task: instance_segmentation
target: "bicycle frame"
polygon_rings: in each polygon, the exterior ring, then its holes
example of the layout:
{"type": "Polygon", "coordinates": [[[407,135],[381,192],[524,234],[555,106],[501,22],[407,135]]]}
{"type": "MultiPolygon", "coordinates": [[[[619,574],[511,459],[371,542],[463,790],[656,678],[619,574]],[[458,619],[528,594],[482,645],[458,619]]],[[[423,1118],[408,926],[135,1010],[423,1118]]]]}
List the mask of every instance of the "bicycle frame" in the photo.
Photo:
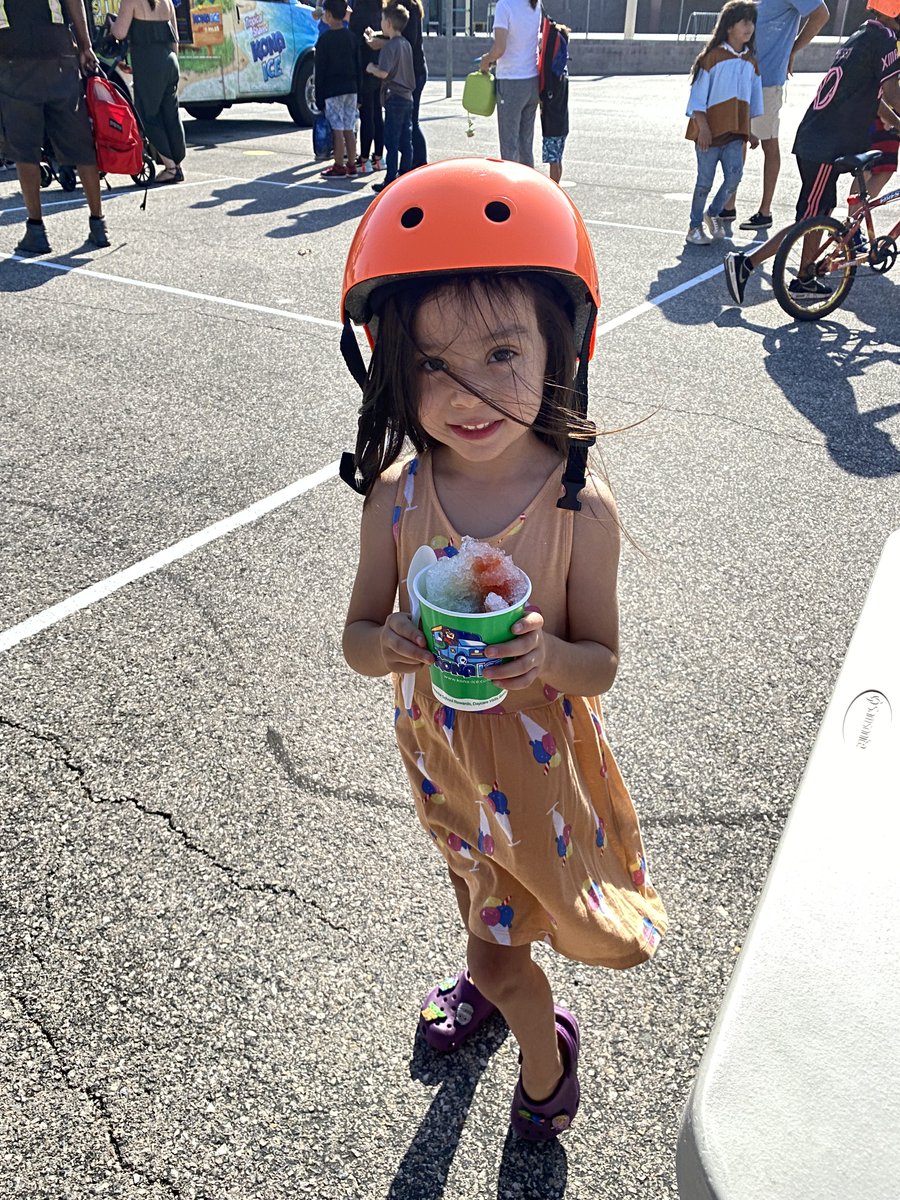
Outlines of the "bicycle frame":
{"type": "MultiPolygon", "coordinates": [[[[862,172],[855,176],[859,195],[859,212],[848,222],[847,234],[840,240],[845,244],[850,244],[858,229],[864,224],[868,238],[869,246],[874,245],[876,236],[871,215],[876,209],[900,200],[900,188],[872,199],[868,197],[862,172]]],[[[869,259],[869,250],[862,255],[854,255],[851,261],[852,265],[865,265],[869,259]]],[[[885,236],[896,239],[900,236],[900,220],[885,236]]]]}

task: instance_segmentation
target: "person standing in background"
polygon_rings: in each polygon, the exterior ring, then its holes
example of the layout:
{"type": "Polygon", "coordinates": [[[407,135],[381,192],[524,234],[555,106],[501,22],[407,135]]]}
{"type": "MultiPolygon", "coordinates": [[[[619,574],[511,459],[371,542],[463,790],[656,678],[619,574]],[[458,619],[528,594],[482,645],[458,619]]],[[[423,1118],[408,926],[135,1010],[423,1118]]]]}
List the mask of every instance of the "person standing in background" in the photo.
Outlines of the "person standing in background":
{"type": "Polygon", "coordinates": [[[118,13],[109,26],[109,33],[117,40],[130,39],[130,59],[134,82],[135,104],[147,137],[162,160],[164,169],[155,179],[156,184],[182,183],[184,176],[181,165],[186,155],[185,136],[180,116],[177,95],[180,77],[177,53],[177,23],[172,0],[122,0],[118,13]]]}
{"type": "Polygon", "coordinates": [[[378,58],[377,50],[370,49],[364,34],[368,28],[380,28],[382,8],[381,0],[354,0],[349,17],[349,29],[359,38],[362,68],[362,82],[359,97],[360,127],[359,157],[357,161],[357,172],[362,175],[384,170],[384,123],[380,92],[380,81],[367,71],[368,64],[377,64],[378,58]]]}
{"type": "Polygon", "coordinates": [[[332,131],[334,164],[321,173],[326,177],[354,176],[358,175],[355,130],[358,107],[358,94],[361,89],[361,54],[358,39],[344,24],[347,10],[346,0],[323,0],[323,18],[327,27],[317,42],[315,57],[315,96],[317,109],[324,112],[332,131]]]}
{"type": "Polygon", "coordinates": [[[47,254],[51,249],[43,222],[40,192],[40,167],[44,142],[49,138],[60,161],[75,163],[90,210],[88,242],[99,249],[110,245],[101,206],[100,180],[80,69],[98,71],[99,63],[91,47],[82,0],[24,0],[2,0],[0,30],[0,157],[14,161],[27,215],[26,229],[15,250],[19,254],[47,254]],[[72,25],[78,47],[77,51],[67,21],[72,25]]]}
{"type": "Polygon", "coordinates": [[[533,147],[534,125],[539,101],[538,56],[541,10],[537,0],[497,0],[494,21],[492,44],[481,60],[480,69],[486,73],[496,64],[496,75],[498,126],[501,158],[534,167],[533,147]]]}
{"type": "Polygon", "coordinates": [[[370,63],[365,70],[381,81],[381,97],[384,110],[384,128],[386,159],[386,177],[383,183],[373,184],[373,191],[380,192],[400,174],[404,174],[412,169],[412,116],[415,81],[411,46],[402,35],[409,18],[408,10],[403,5],[395,4],[384,9],[381,18],[381,38],[368,29],[365,37],[369,45],[376,43],[381,46],[377,65],[370,63]]]}
{"type": "Polygon", "coordinates": [[[409,20],[403,32],[412,49],[415,84],[413,95],[412,136],[413,154],[412,161],[413,169],[427,163],[427,145],[419,123],[419,111],[421,98],[428,76],[422,41],[424,16],[423,0],[407,0],[406,6],[409,11],[409,20]]]}
{"type": "MultiPolygon", "coordinates": [[[[829,20],[829,8],[820,0],[759,0],[756,29],[756,54],[763,90],[764,113],[751,122],[751,132],[761,143],[764,159],[762,196],[758,210],[739,226],[743,230],[769,229],[772,224],[771,210],[781,165],[779,140],[780,112],[784,102],[787,78],[792,75],[796,54],[812,41],[829,20]]],[[[735,195],[731,195],[720,215],[724,221],[732,221],[736,218],[735,195]]]]}

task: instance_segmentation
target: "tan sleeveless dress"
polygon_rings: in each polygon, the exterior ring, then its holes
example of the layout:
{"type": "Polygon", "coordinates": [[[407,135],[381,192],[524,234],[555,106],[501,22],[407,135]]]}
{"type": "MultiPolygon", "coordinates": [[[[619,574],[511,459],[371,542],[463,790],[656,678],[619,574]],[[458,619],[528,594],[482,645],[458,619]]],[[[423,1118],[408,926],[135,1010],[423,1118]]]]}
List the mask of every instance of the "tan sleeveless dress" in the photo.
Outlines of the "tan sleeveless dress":
{"type": "MultiPolygon", "coordinates": [[[[605,738],[599,699],[563,695],[538,681],[527,689],[509,693],[501,706],[485,712],[462,712],[445,707],[433,698],[427,666],[403,687],[402,677],[395,677],[395,733],[414,793],[419,819],[455,873],[466,882],[470,897],[468,927],[474,936],[510,946],[544,941],[565,956],[589,964],[625,969],[652,956],[667,925],[664,906],[651,885],[636,813],[605,738]]],[[[575,521],[596,518],[557,508],[561,467],[556,467],[526,511],[496,537],[481,539],[503,548],[534,582],[531,602],[541,609],[548,633],[567,637],[566,585],[575,521]]],[[[418,546],[428,543],[439,555],[455,553],[462,539],[444,513],[434,487],[431,456],[427,453],[405,465],[399,480],[393,517],[402,611],[410,611],[405,575],[418,546]]]]}

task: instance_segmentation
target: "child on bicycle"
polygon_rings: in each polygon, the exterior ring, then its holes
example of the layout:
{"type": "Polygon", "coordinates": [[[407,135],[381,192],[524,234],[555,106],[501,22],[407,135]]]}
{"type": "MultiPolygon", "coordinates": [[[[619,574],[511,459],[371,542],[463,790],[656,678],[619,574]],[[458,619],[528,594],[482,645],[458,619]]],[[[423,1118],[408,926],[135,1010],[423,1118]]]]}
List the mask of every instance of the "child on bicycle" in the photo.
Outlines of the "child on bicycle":
{"type": "Polygon", "coordinates": [[[720,215],[727,198],[735,193],[742,177],[747,144],[754,148],[760,143],[750,129],[750,120],[763,114],[763,96],[760,75],[753,53],[757,9],[755,4],[739,0],[729,0],[722,9],[708,43],[693,64],[687,115],[690,119],[685,137],[696,144],[697,174],[686,239],[686,245],[706,245],[725,236],[725,225],[720,215]],[[719,162],[725,177],[706,213],[707,233],[704,229],[704,211],[719,162]]]}
{"type": "MultiPolygon", "coordinates": [[[[796,224],[811,217],[829,215],[837,204],[837,163],[840,158],[865,152],[870,146],[870,130],[882,100],[895,111],[900,103],[900,56],[896,42],[900,26],[900,0],[869,0],[868,8],[874,14],[839,49],[799,127],[793,147],[802,183],[796,210],[796,224]]],[[[793,225],[782,229],[751,255],[736,251],[725,256],[726,280],[729,293],[737,306],[743,303],[746,284],[753,270],[777,252],[782,241],[793,225]]],[[[818,238],[809,238],[804,246],[799,273],[787,289],[794,294],[828,295],[832,291],[824,281],[807,274],[818,250],[818,238]]]]}

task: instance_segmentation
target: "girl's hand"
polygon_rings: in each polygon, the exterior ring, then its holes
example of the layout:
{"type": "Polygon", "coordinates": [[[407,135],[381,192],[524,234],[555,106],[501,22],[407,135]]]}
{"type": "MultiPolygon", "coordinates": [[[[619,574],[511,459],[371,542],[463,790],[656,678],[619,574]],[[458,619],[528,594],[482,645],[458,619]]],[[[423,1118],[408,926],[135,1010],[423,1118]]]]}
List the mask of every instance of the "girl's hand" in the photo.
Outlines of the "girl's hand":
{"type": "Polygon", "coordinates": [[[404,674],[433,663],[434,657],[427,647],[426,639],[409,614],[401,612],[393,612],[386,620],[380,635],[380,647],[386,670],[391,673],[404,674]]]}
{"type": "Polygon", "coordinates": [[[546,660],[547,643],[543,630],[543,616],[537,609],[527,609],[524,616],[512,626],[511,632],[516,636],[513,641],[487,646],[484,652],[487,656],[511,660],[494,667],[486,668],[484,676],[510,690],[520,690],[526,688],[538,678],[546,660]]]}

